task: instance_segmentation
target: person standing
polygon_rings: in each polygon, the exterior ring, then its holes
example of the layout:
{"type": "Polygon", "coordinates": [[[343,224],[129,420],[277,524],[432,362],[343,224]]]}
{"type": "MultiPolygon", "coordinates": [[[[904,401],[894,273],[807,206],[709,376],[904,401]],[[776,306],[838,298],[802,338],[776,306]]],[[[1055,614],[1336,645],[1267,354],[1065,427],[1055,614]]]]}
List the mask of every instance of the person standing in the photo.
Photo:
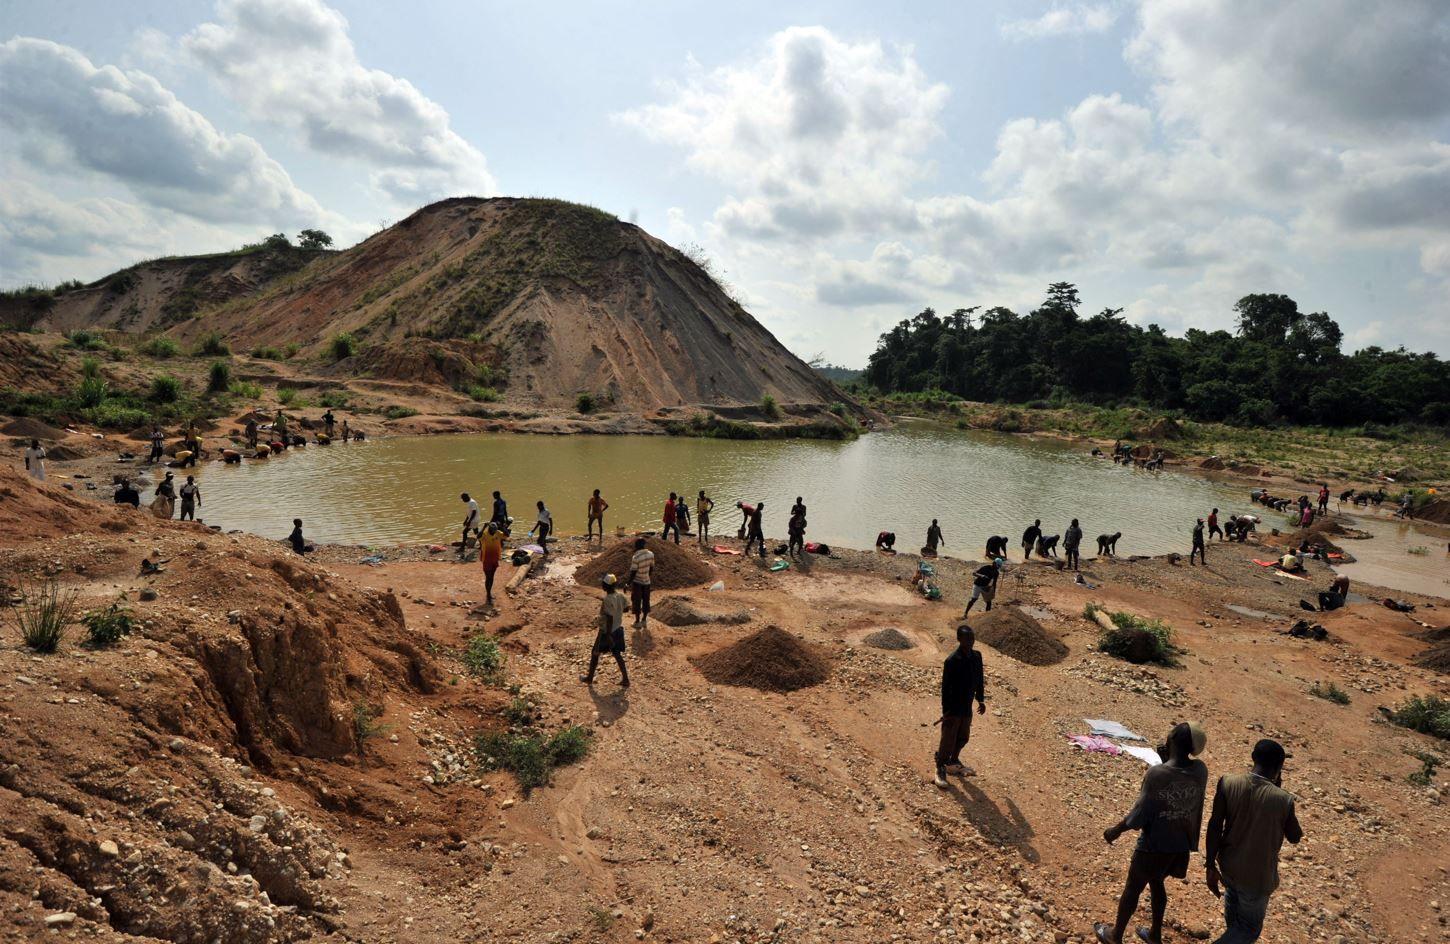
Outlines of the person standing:
{"type": "Polygon", "coordinates": [[[680,533],[677,518],[677,493],[671,492],[663,509],[663,530],[661,536],[661,540],[669,540],[671,532],[673,531],[675,543],[680,544],[680,533]]]}
{"type": "Polygon", "coordinates": [[[181,464],[182,467],[195,467],[197,463],[201,449],[201,444],[193,425],[189,428],[183,443],[183,448],[188,454],[181,464]]]}
{"type": "Polygon", "coordinates": [[[173,473],[167,472],[162,482],[157,485],[155,490],[151,509],[154,516],[168,520],[172,519],[176,498],[173,473]]]}
{"type": "Polygon", "coordinates": [[[1204,536],[1204,519],[1197,519],[1196,524],[1192,532],[1192,546],[1190,556],[1190,565],[1193,565],[1195,556],[1198,558],[1199,562],[1206,566],[1206,552],[1204,536]]]}
{"type": "Polygon", "coordinates": [[[468,544],[470,536],[481,533],[481,509],[477,501],[471,498],[470,494],[465,492],[460,495],[460,500],[466,505],[466,511],[459,548],[459,557],[461,561],[466,557],[468,544]]]}
{"type": "Polygon", "coordinates": [[[1326,516],[1330,493],[1327,483],[1321,483],[1318,495],[1318,513],[1320,517],[1326,516]]]}
{"type": "Polygon", "coordinates": [[[587,513],[588,517],[586,542],[592,540],[596,523],[597,523],[600,540],[602,545],[604,534],[603,516],[609,505],[601,496],[600,489],[594,489],[592,495],[587,504],[587,513]]]}
{"type": "Polygon", "coordinates": [[[976,569],[973,574],[973,592],[967,603],[963,619],[969,616],[971,608],[980,597],[984,602],[986,611],[991,611],[1000,572],[1000,558],[989,562],[976,569]]]}
{"type": "Polygon", "coordinates": [[[26,469],[31,478],[41,482],[46,481],[45,461],[47,456],[46,452],[37,439],[33,439],[30,445],[24,452],[24,460],[26,469]]]}
{"type": "Polygon", "coordinates": [[[621,687],[628,688],[630,684],[627,670],[623,657],[626,646],[622,620],[627,605],[623,596],[617,592],[617,578],[611,573],[602,578],[604,594],[598,616],[599,626],[592,649],[587,673],[579,677],[587,685],[592,685],[600,657],[605,652],[611,652],[621,674],[621,687]]]}
{"type": "Polygon", "coordinates": [[[344,444],[348,443],[352,435],[348,419],[344,419],[342,425],[342,433],[341,437],[344,444]]]}
{"type": "Polygon", "coordinates": [[[696,507],[697,533],[699,545],[707,544],[709,537],[710,513],[713,508],[713,501],[707,497],[706,493],[703,489],[699,491],[696,507]]]}
{"type": "Polygon", "coordinates": [[[766,555],[763,531],[763,514],[764,502],[759,502],[754,507],[747,506],[747,524],[746,542],[744,550],[745,555],[749,556],[753,544],[757,544],[759,556],[763,559],[766,555]]]}
{"type": "Polygon", "coordinates": [[[327,438],[331,440],[334,436],[335,426],[335,416],[329,408],[322,417],[324,425],[324,432],[327,438]]]}
{"type": "Polygon", "coordinates": [[[489,521],[479,535],[480,558],[485,581],[486,605],[492,606],[493,602],[492,591],[496,573],[501,561],[504,542],[504,533],[495,522],[489,521]]]}
{"type": "Polygon", "coordinates": [[[1166,744],[1158,749],[1165,761],[1149,769],[1143,779],[1138,800],[1126,816],[1102,834],[1109,845],[1128,829],[1140,830],[1138,842],[1132,857],[1113,927],[1101,922],[1094,924],[1095,937],[1103,944],[1121,944],[1145,886],[1150,892],[1152,928],[1138,928],[1138,936],[1149,944],[1161,944],[1161,931],[1167,904],[1166,879],[1170,876],[1186,878],[1190,854],[1197,850],[1208,771],[1203,762],[1195,759],[1207,742],[1203,729],[1194,724],[1179,723],[1171,730],[1166,744]]]}
{"type": "Polygon", "coordinates": [[[256,451],[258,444],[258,426],[254,415],[249,415],[244,428],[244,433],[246,444],[250,450],[256,451]]]}
{"type": "Polygon", "coordinates": [[[935,754],[935,776],[933,782],[938,788],[947,789],[946,775],[950,772],[971,776],[976,771],[960,762],[960,753],[969,741],[972,721],[971,706],[975,699],[978,714],[985,714],[984,672],[981,654],[974,649],[975,635],[970,626],[964,623],[956,628],[957,648],[944,660],[941,687],[941,712],[939,745],[935,754]]]}
{"type": "Polygon", "coordinates": [[[153,426],[150,438],[151,449],[147,460],[148,464],[154,464],[162,459],[164,447],[164,436],[159,426],[153,426]]]}
{"type": "Polygon", "coordinates": [[[934,518],[928,528],[926,536],[925,548],[929,556],[937,556],[939,545],[944,545],[942,530],[939,525],[938,520],[934,518]]]}
{"type": "Polygon", "coordinates": [[[539,545],[542,549],[542,556],[548,556],[548,542],[552,529],[552,518],[543,501],[539,500],[536,504],[537,508],[536,524],[529,530],[530,537],[537,533],[539,545]]]}
{"type": "Polygon", "coordinates": [[[1212,508],[1207,520],[1207,536],[1211,540],[1216,533],[1221,541],[1224,539],[1224,533],[1219,524],[1218,513],[1218,508],[1212,508]]]}
{"type": "Polygon", "coordinates": [[[1063,540],[1063,545],[1066,556],[1066,563],[1072,570],[1077,571],[1079,567],[1080,556],[1079,551],[1083,534],[1078,519],[1074,518],[1064,533],[1063,540]]]}
{"type": "Polygon", "coordinates": [[[194,476],[188,475],[186,481],[179,490],[179,495],[181,500],[179,520],[195,520],[196,509],[201,503],[200,487],[196,485],[194,476]]]}
{"type": "Polygon", "coordinates": [[[646,547],[646,538],[640,537],[635,540],[635,551],[631,558],[631,569],[629,575],[631,594],[631,608],[634,618],[634,628],[646,629],[650,609],[651,575],[655,559],[655,554],[646,547]]]}
{"type": "Polygon", "coordinates": [[[1278,859],[1283,840],[1297,845],[1304,835],[1295,813],[1295,797],[1281,787],[1282,767],[1287,756],[1281,744],[1265,738],[1254,746],[1251,757],[1254,766],[1250,773],[1228,775],[1218,780],[1206,835],[1206,884],[1213,895],[1223,897],[1226,930],[1213,944],[1251,944],[1261,936],[1270,897],[1279,886],[1278,859]]]}
{"type": "Polygon", "coordinates": [[[498,529],[506,535],[510,534],[510,521],[506,502],[501,496],[500,492],[496,490],[492,493],[493,500],[492,504],[491,521],[496,525],[498,529]]]}
{"type": "Polygon", "coordinates": [[[801,510],[792,515],[788,523],[788,555],[794,559],[804,554],[804,537],[807,524],[803,506],[797,505],[801,510]]]}
{"type": "Polygon", "coordinates": [[[1041,523],[1040,519],[1036,519],[1033,524],[1026,529],[1023,534],[1021,539],[1024,556],[1024,560],[1030,559],[1033,547],[1042,535],[1041,523]]]}
{"type": "Polygon", "coordinates": [[[278,439],[286,445],[290,445],[287,436],[287,420],[282,409],[280,407],[276,412],[273,423],[273,430],[277,435],[278,439]]]}
{"type": "Polygon", "coordinates": [[[683,492],[680,492],[676,501],[676,520],[678,528],[682,533],[687,534],[691,533],[691,522],[689,504],[683,492]]]}

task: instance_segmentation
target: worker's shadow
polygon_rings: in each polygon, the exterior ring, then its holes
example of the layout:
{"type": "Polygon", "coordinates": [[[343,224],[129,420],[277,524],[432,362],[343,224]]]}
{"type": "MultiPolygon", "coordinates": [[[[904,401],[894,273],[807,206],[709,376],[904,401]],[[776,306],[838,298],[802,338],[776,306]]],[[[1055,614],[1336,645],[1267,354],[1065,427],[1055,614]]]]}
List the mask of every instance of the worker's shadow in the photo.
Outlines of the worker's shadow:
{"type": "Polygon", "coordinates": [[[961,805],[966,817],[984,838],[996,845],[1015,847],[1029,863],[1038,863],[1040,856],[1030,841],[1036,832],[1012,799],[1005,799],[1006,813],[969,779],[952,777],[949,792],[961,805]]]}
{"type": "Polygon", "coordinates": [[[600,722],[612,724],[627,713],[629,707],[628,694],[628,689],[620,687],[615,689],[611,692],[601,693],[596,686],[590,686],[589,693],[600,722]]]}

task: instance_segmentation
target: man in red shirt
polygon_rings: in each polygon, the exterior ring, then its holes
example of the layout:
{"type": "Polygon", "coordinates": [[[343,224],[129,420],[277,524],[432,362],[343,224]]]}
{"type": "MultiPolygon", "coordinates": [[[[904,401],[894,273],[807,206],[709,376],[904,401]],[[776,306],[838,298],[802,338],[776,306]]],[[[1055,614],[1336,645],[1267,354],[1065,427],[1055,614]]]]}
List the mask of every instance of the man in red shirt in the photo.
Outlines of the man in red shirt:
{"type": "Polygon", "coordinates": [[[668,540],[673,530],[675,543],[680,544],[680,530],[677,519],[677,497],[676,493],[671,492],[664,507],[662,539],[668,540]]]}

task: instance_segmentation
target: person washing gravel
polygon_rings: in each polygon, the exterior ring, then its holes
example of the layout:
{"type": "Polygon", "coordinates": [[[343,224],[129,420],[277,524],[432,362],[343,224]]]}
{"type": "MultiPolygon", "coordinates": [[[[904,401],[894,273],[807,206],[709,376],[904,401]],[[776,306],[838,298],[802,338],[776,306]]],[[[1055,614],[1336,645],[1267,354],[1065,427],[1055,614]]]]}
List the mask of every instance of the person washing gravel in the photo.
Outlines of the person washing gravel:
{"type": "Polygon", "coordinates": [[[1024,555],[1024,561],[1030,559],[1033,547],[1041,539],[1042,535],[1041,523],[1040,519],[1036,519],[1033,524],[1026,529],[1022,535],[1021,542],[1024,555]]]}
{"type": "Polygon", "coordinates": [[[1150,768],[1144,776],[1137,802],[1121,821],[1107,829],[1102,836],[1111,845],[1125,831],[1135,829],[1140,831],[1121,896],[1114,926],[1099,922],[1094,925],[1095,938],[1103,944],[1121,944],[1145,888],[1150,889],[1151,927],[1138,927],[1137,936],[1148,944],[1161,944],[1161,931],[1167,904],[1166,880],[1169,876],[1186,877],[1190,854],[1197,850],[1208,772],[1204,762],[1194,759],[1206,746],[1206,733],[1195,723],[1178,723],[1169,733],[1166,744],[1157,749],[1164,762],[1150,768]]]}
{"type": "Polygon", "coordinates": [[[941,731],[935,758],[935,787],[947,789],[947,773],[960,773],[965,776],[975,775],[974,769],[961,763],[960,754],[969,741],[972,721],[971,706],[973,700],[977,701],[977,714],[985,714],[983,661],[980,653],[974,649],[975,635],[970,626],[964,623],[956,628],[957,648],[944,662],[941,686],[941,731]]]}
{"type": "Polygon", "coordinates": [[[616,576],[611,573],[601,578],[604,595],[598,615],[599,628],[591,652],[587,674],[579,676],[581,681],[592,686],[600,657],[605,652],[611,653],[620,671],[622,687],[628,688],[630,683],[626,666],[623,657],[626,648],[623,621],[626,605],[623,595],[618,592],[616,576]]]}

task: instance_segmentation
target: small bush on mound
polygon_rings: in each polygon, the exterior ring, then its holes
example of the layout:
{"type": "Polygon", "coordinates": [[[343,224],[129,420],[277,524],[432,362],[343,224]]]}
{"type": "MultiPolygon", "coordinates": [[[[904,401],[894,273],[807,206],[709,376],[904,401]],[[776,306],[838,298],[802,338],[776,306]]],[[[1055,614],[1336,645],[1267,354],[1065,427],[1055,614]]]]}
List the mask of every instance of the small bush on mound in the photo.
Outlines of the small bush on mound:
{"type": "Polygon", "coordinates": [[[697,668],[708,680],[717,684],[746,687],[773,692],[789,692],[821,683],[828,677],[830,668],[829,658],[814,646],[786,632],[777,626],[771,625],[734,643],[692,660],[697,668]]]}
{"type": "Polygon", "coordinates": [[[265,346],[252,349],[251,356],[255,358],[275,361],[279,361],[285,359],[282,350],[274,346],[265,346]]]}
{"type": "Polygon", "coordinates": [[[1317,681],[1309,690],[1310,695],[1342,705],[1348,705],[1351,701],[1349,694],[1332,682],[1326,685],[1317,681]]]}
{"type": "Polygon", "coordinates": [[[231,382],[231,368],[226,361],[219,360],[212,363],[209,370],[208,393],[219,393],[227,391],[231,382]]]}
{"type": "Polygon", "coordinates": [[[1390,720],[1397,725],[1442,739],[1450,739],[1450,700],[1439,696],[1414,696],[1390,714],[1390,720]]]}
{"type": "Polygon", "coordinates": [[[155,358],[164,359],[174,357],[180,354],[180,347],[174,340],[164,337],[158,337],[148,340],[137,349],[141,353],[155,358]]]}
{"type": "Polygon", "coordinates": [[[95,408],[100,406],[106,399],[109,393],[109,387],[105,380],[97,375],[88,375],[83,377],[76,390],[75,400],[82,408],[95,408]]]}
{"type": "Polygon", "coordinates": [[[356,338],[351,333],[343,332],[334,336],[330,342],[330,355],[334,361],[339,361],[355,355],[357,348],[356,338]]]}
{"type": "Polygon", "coordinates": [[[230,347],[218,332],[210,332],[201,339],[193,353],[197,357],[222,357],[230,355],[230,347]]]}
{"type": "Polygon", "coordinates": [[[135,622],[130,611],[118,602],[114,602],[102,610],[91,611],[82,616],[80,622],[86,627],[89,645],[93,648],[104,648],[115,644],[134,630],[135,622]]]}
{"type": "Polygon", "coordinates": [[[173,403],[180,399],[182,392],[182,384],[179,379],[171,375],[164,374],[158,376],[153,379],[148,395],[150,400],[159,403],[173,403]]]}
{"type": "Polygon", "coordinates": [[[371,739],[384,733],[393,726],[377,722],[383,713],[383,707],[364,701],[353,704],[354,733],[360,750],[364,749],[366,742],[371,739]]]}
{"type": "Polygon", "coordinates": [[[1098,649],[1106,654],[1136,664],[1155,663],[1167,666],[1178,666],[1177,650],[1172,641],[1172,629],[1160,620],[1149,619],[1122,612],[1108,613],[1115,626],[1114,630],[1103,630],[1099,636],[1098,649]]]}
{"type": "Polygon", "coordinates": [[[470,398],[479,402],[496,402],[501,399],[501,395],[497,389],[487,386],[473,385],[468,387],[465,391],[470,398]]]}
{"type": "Polygon", "coordinates": [[[325,393],[318,399],[321,406],[331,409],[341,409],[347,407],[350,398],[345,394],[339,391],[330,391],[325,393]]]}
{"type": "Polygon", "coordinates": [[[569,726],[547,736],[530,723],[500,732],[487,732],[474,739],[478,766],[486,771],[505,770],[512,772],[526,794],[534,788],[549,784],[554,768],[581,761],[587,754],[593,738],[593,730],[577,725],[569,726]]]}
{"type": "Polygon", "coordinates": [[[67,346],[80,350],[103,350],[106,346],[104,339],[97,333],[82,329],[70,331],[65,335],[67,346]]]}
{"type": "Polygon", "coordinates": [[[39,653],[55,653],[65,635],[67,628],[74,622],[77,608],[75,591],[62,591],[56,581],[49,579],[36,584],[21,588],[22,601],[13,609],[23,644],[39,653]]]}
{"type": "Polygon", "coordinates": [[[576,412],[583,414],[588,414],[593,412],[596,406],[595,398],[592,393],[582,392],[576,396],[575,405],[576,412]]]}
{"type": "Polygon", "coordinates": [[[487,682],[496,682],[501,678],[505,657],[495,638],[481,632],[470,639],[461,657],[464,667],[470,674],[487,682]]]}
{"type": "Polygon", "coordinates": [[[228,391],[233,395],[247,399],[253,400],[257,400],[261,398],[263,394],[262,386],[254,382],[240,381],[234,381],[229,386],[228,391]]]}
{"type": "Polygon", "coordinates": [[[394,420],[402,419],[418,415],[418,411],[412,408],[395,405],[387,408],[384,413],[387,419],[394,420]]]}
{"type": "Polygon", "coordinates": [[[774,419],[779,419],[781,415],[781,411],[777,401],[771,394],[766,394],[762,397],[761,404],[761,411],[767,418],[774,419]]]}

